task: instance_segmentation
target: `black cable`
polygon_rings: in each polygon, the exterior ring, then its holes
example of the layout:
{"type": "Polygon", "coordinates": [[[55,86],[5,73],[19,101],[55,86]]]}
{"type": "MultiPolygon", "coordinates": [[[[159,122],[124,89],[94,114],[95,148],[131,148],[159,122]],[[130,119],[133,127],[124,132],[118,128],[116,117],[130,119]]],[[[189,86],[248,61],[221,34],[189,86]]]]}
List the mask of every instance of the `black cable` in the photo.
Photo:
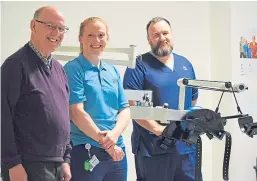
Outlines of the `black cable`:
{"type": "Polygon", "coordinates": [[[220,98],[219,102],[215,110],[215,113],[218,113],[220,104],[224,93],[224,91],[223,91],[220,98]]]}
{"type": "Polygon", "coordinates": [[[221,89],[210,87],[197,86],[187,85],[187,87],[192,87],[200,89],[210,90],[217,91],[222,91],[222,95],[219,102],[218,106],[215,111],[215,113],[218,113],[220,103],[223,96],[224,92],[232,92],[237,106],[237,111],[241,114],[243,114],[240,107],[239,106],[237,99],[235,95],[235,90],[234,92],[233,87],[231,83],[232,82],[226,82],[227,86],[232,89],[230,90],[232,91],[228,90],[221,89]]]}
{"type": "Polygon", "coordinates": [[[233,89],[233,86],[231,87],[233,95],[234,96],[237,107],[238,112],[241,114],[243,114],[239,106],[237,99],[235,95],[235,93],[233,89]]]}

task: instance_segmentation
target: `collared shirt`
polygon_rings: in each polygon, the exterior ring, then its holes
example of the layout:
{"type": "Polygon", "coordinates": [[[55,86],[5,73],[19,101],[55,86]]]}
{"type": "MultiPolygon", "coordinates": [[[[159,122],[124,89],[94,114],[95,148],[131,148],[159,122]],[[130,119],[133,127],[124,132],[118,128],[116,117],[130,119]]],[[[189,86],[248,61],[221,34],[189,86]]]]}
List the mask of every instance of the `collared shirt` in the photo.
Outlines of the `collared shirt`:
{"type": "MultiPolygon", "coordinates": [[[[68,80],[70,91],[70,105],[74,104],[83,103],[85,112],[87,112],[93,120],[100,130],[112,130],[115,125],[117,120],[117,116],[120,110],[124,108],[129,107],[128,101],[125,96],[122,84],[118,70],[113,66],[101,61],[99,68],[90,62],[81,54],[77,58],[67,63],[64,67],[68,80]]],[[[76,125],[71,122],[71,139],[74,146],[88,143],[92,145],[97,147],[101,147],[100,145],[82,132],[76,125]]],[[[118,146],[123,147],[124,145],[122,137],[119,137],[117,144],[118,146]]]]}
{"type": "Polygon", "coordinates": [[[51,63],[52,55],[51,55],[47,58],[45,58],[42,54],[41,52],[40,54],[40,51],[36,49],[36,47],[31,43],[33,42],[29,41],[29,45],[32,49],[38,56],[45,64],[48,68],[51,68],[51,63]]]}

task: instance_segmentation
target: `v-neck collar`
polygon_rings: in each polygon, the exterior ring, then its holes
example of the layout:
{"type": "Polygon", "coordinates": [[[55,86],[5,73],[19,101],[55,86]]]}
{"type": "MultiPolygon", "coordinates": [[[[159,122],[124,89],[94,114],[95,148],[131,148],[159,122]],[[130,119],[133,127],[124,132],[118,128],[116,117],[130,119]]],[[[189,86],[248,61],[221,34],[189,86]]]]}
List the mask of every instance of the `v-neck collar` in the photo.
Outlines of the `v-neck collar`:
{"type": "Polygon", "coordinates": [[[162,65],[157,67],[162,67],[164,72],[174,72],[176,69],[176,57],[172,52],[173,58],[174,56],[173,61],[173,70],[169,67],[156,58],[150,51],[149,54],[153,57],[154,57],[155,62],[160,65],[162,65]]]}

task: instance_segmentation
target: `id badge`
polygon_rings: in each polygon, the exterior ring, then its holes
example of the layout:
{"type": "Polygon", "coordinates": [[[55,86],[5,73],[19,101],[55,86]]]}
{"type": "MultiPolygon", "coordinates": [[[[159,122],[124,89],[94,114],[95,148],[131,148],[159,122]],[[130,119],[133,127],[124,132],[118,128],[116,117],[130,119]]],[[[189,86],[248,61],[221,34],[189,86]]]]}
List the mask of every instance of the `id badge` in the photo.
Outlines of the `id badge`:
{"type": "Polygon", "coordinates": [[[100,161],[99,161],[95,155],[94,154],[92,158],[90,153],[91,145],[87,143],[85,146],[86,151],[87,149],[89,159],[84,162],[84,169],[85,171],[89,171],[92,172],[96,165],[98,165],[100,161]]]}
{"type": "Polygon", "coordinates": [[[84,164],[84,169],[85,171],[89,171],[92,172],[93,170],[100,162],[95,155],[90,159],[85,161],[84,164]]]}
{"type": "Polygon", "coordinates": [[[89,171],[91,171],[92,173],[93,170],[100,162],[96,156],[95,155],[89,160],[90,166],[89,171]]]}

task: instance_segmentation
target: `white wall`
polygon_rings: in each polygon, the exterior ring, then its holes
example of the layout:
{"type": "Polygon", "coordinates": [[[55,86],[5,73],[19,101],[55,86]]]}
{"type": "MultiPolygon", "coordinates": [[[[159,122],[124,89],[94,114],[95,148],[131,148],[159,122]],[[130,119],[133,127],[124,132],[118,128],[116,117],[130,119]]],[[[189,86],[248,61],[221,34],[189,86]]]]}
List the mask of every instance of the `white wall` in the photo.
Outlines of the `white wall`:
{"type": "MultiPolygon", "coordinates": [[[[257,91],[256,81],[257,75],[257,59],[239,59],[239,42],[240,36],[248,36],[250,37],[254,34],[257,38],[257,2],[230,2],[231,18],[231,49],[233,72],[232,71],[233,80],[244,82],[248,85],[249,89],[247,92],[240,94],[238,100],[240,104],[241,108],[243,112],[252,115],[255,122],[257,122],[257,99],[256,95],[257,91]],[[252,68],[252,72],[245,75],[240,75],[241,63],[246,64],[251,64],[252,68]]],[[[246,180],[249,181],[256,181],[256,174],[253,168],[254,165],[256,165],[257,151],[257,137],[251,138],[241,133],[236,123],[231,126],[231,132],[233,135],[233,144],[231,165],[231,180],[236,181],[246,180]]],[[[236,114],[236,108],[234,105],[233,110],[236,114]]]]}
{"type": "MultiPolygon", "coordinates": [[[[249,30],[257,29],[256,23],[257,21],[257,2],[211,2],[211,44],[212,80],[231,80],[238,83],[243,82],[249,86],[249,90],[240,94],[237,94],[238,101],[243,112],[252,115],[256,123],[257,117],[256,113],[257,103],[256,95],[257,91],[256,85],[254,82],[257,76],[256,69],[257,71],[257,60],[239,60],[239,41],[240,37],[248,34],[249,30]],[[241,61],[253,64],[256,68],[251,74],[244,76],[240,76],[240,65],[241,61]]],[[[232,136],[232,146],[229,176],[230,174],[230,180],[235,181],[256,181],[256,176],[253,167],[256,163],[257,151],[257,137],[250,138],[241,132],[236,119],[228,120],[226,130],[230,132],[232,136]]],[[[222,168],[225,140],[221,141],[217,140],[213,141],[212,158],[212,181],[222,181],[222,168]]],[[[223,99],[221,106],[222,113],[225,115],[237,114],[235,102],[233,96],[228,94],[223,99]]],[[[216,93],[213,93],[213,109],[216,106],[220,95],[216,93]]]]}
{"type": "MultiPolygon", "coordinates": [[[[2,15],[1,19],[2,35],[1,44],[5,46],[2,47],[1,61],[3,61],[28,41],[30,37],[30,33],[29,24],[35,10],[40,7],[46,5],[53,5],[62,11],[66,18],[66,22],[70,29],[63,42],[63,45],[79,45],[77,40],[79,27],[80,23],[86,18],[90,16],[98,16],[103,18],[107,21],[110,31],[110,38],[109,47],[127,47],[131,44],[137,45],[138,53],[143,53],[150,50],[146,38],[146,33],[145,26],[152,17],[157,16],[163,16],[170,20],[173,28],[175,49],[174,51],[187,57],[193,63],[196,73],[198,79],[228,80],[232,79],[232,64],[231,53],[237,49],[231,50],[232,35],[234,31],[230,30],[230,20],[240,11],[243,15],[243,9],[238,9],[239,5],[235,7],[228,2],[141,2],[2,2],[2,15]]],[[[221,180],[221,172],[223,160],[224,142],[216,140],[209,141],[206,137],[203,137],[203,175],[205,181],[217,181],[221,180]]],[[[238,166],[237,162],[241,162],[242,154],[246,149],[240,147],[240,142],[235,140],[235,150],[232,154],[231,175],[231,181],[237,181],[238,175],[244,173],[250,174],[249,181],[253,178],[252,159],[256,153],[252,147],[253,143],[240,132],[232,132],[237,136],[232,136],[241,141],[244,136],[244,141],[251,151],[244,162],[245,166],[238,166]],[[241,173],[240,171],[234,169],[241,169],[241,173]]],[[[129,168],[129,181],[135,180],[134,158],[131,153],[130,140],[131,128],[131,123],[124,133],[125,141],[127,145],[129,168]]],[[[200,90],[199,105],[209,108],[215,108],[219,94],[209,92],[200,90]]],[[[221,104],[222,111],[228,114],[232,112],[232,107],[228,104],[221,104]]],[[[231,96],[226,96],[223,101],[231,103],[231,96]]],[[[230,123],[227,128],[238,131],[238,128],[232,129],[235,124],[230,123]]],[[[123,76],[124,67],[118,67],[123,76]]],[[[238,179],[238,181],[247,181],[244,179],[238,179]]],[[[255,4],[249,6],[253,8],[255,4]]],[[[233,29],[238,27],[233,25],[233,29]]]]}
{"type": "MultiPolygon", "coordinates": [[[[232,76],[230,45],[230,19],[229,2],[212,2],[211,5],[211,65],[211,79],[214,80],[226,81],[231,80],[232,76]]],[[[217,139],[212,139],[212,181],[219,181],[223,180],[222,177],[222,168],[224,151],[225,139],[221,141],[217,139]]],[[[231,98],[232,98],[230,94],[225,94],[222,100],[220,107],[220,113],[227,115],[231,115],[231,107],[227,102],[231,102],[231,98]]],[[[215,109],[218,104],[221,94],[220,92],[212,92],[212,109],[215,109]]]]}

